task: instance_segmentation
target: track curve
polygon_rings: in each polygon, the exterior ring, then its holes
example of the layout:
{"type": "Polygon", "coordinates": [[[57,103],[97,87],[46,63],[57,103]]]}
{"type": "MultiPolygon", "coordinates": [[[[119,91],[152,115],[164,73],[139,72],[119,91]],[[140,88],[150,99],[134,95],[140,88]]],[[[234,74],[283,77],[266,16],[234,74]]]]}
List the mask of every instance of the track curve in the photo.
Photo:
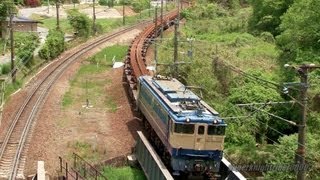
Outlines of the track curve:
{"type": "Polygon", "coordinates": [[[157,24],[159,24],[158,29],[156,29],[155,24],[151,24],[146,27],[144,31],[139,34],[133,41],[126,57],[125,61],[124,76],[124,80],[129,84],[130,88],[129,95],[133,98],[135,98],[137,79],[140,76],[149,74],[149,73],[146,67],[146,53],[153,39],[159,35],[161,24],[165,31],[170,26],[174,24],[174,20],[178,17],[178,11],[174,10],[163,17],[163,21],[162,23],[159,17],[157,20],[157,24]]]}
{"type": "Polygon", "coordinates": [[[34,125],[36,116],[43,104],[49,92],[51,87],[55,82],[71,64],[77,60],[80,56],[94,48],[120,35],[138,27],[141,27],[151,22],[149,21],[145,21],[133,26],[125,28],[117,32],[97,38],[97,39],[90,43],[73,50],[70,52],[59,58],[48,66],[45,71],[30,91],[21,105],[10,126],[2,144],[0,150],[0,179],[19,179],[24,178],[23,171],[26,158],[26,152],[28,148],[28,142],[31,136],[32,130],[32,126],[34,125]]]}

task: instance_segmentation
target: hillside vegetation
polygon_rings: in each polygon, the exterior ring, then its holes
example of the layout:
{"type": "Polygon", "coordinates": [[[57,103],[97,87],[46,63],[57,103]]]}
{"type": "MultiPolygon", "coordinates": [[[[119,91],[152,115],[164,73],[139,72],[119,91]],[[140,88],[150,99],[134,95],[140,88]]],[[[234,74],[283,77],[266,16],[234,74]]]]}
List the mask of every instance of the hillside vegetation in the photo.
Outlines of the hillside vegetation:
{"type": "MultiPolygon", "coordinates": [[[[291,69],[285,69],[283,65],[287,63],[298,66],[304,63],[311,63],[320,64],[318,47],[319,43],[320,12],[314,9],[320,6],[320,1],[314,0],[300,0],[295,2],[288,0],[256,0],[251,3],[244,1],[198,1],[193,8],[183,10],[182,14],[187,22],[180,24],[179,41],[179,60],[187,63],[179,66],[179,79],[189,85],[199,86],[203,88],[203,99],[220,112],[220,116],[224,118],[228,124],[225,143],[225,156],[234,164],[240,165],[257,164],[294,164],[297,146],[297,127],[267,113],[275,115],[298,123],[301,118],[300,111],[301,107],[299,97],[299,86],[289,87],[289,93],[283,92],[283,82],[299,82],[299,76],[291,69]],[[273,105],[263,104],[269,102],[281,102],[284,101],[293,101],[293,103],[273,105]],[[236,104],[262,103],[262,105],[248,106],[241,107],[236,104]]],[[[307,179],[314,179],[320,176],[320,156],[317,152],[320,145],[318,129],[320,125],[319,102],[319,78],[320,70],[310,72],[309,104],[306,151],[306,160],[309,167],[307,174],[307,179]]],[[[173,42],[172,33],[159,44],[159,61],[163,63],[173,63],[173,42]],[[171,52],[172,56],[168,56],[171,52]]],[[[269,179],[296,179],[295,171],[269,171],[258,173],[269,179]]],[[[173,74],[168,68],[160,67],[160,74],[173,74]]],[[[250,177],[253,173],[247,172],[246,176],[250,177]]]]}

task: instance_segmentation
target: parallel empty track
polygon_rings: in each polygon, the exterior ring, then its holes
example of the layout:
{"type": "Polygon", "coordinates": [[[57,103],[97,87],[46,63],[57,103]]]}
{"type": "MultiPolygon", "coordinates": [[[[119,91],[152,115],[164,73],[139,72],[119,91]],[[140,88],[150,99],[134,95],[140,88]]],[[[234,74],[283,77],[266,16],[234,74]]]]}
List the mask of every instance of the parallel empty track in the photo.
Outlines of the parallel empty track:
{"type": "Polygon", "coordinates": [[[67,68],[71,64],[77,60],[80,56],[98,46],[118,36],[138,27],[144,26],[146,24],[151,22],[149,20],[127,28],[126,28],[114,33],[101,37],[66,54],[62,56],[57,60],[52,63],[45,69],[32,87],[17,113],[13,119],[0,149],[0,179],[17,179],[24,178],[24,174],[23,174],[29,138],[31,139],[32,127],[35,123],[36,116],[40,109],[41,109],[47,95],[51,87],[67,68]]]}

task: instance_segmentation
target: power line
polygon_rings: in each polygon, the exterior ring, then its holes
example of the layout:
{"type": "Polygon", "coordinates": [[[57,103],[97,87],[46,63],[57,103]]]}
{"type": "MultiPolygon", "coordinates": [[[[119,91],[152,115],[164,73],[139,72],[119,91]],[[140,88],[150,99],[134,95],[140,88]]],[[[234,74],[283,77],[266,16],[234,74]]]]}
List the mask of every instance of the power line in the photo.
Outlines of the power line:
{"type": "MultiPolygon", "coordinates": [[[[256,118],[255,119],[255,120],[266,125],[267,125],[267,127],[274,131],[283,136],[287,135],[277,130],[265,122],[263,122],[259,120],[256,118]]],[[[250,112],[249,117],[253,117],[253,114],[258,111],[261,111],[263,107],[264,108],[267,104],[267,101],[266,104],[265,102],[261,108],[255,108],[254,107],[255,111],[250,112]]],[[[278,116],[277,117],[278,119],[278,117],[282,119],[280,120],[288,121],[289,121],[289,120],[282,118],[278,116]]],[[[271,114],[274,116],[275,116],[277,115],[271,114]]],[[[296,126],[298,126],[297,124],[296,126]]]]}
{"type": "Polygon", "coordinates": [[[246,106],[261,105],[272,105],[285,104],[294,103],[294,101],[290,101],[280,102],[274,102],[268,101],[270,102],[262,103],[254,103],[240,104],[235,104],[240,107],[242,106],[246,106]]]}
{"type": "Polygon", "coordinates": [[[271,116],[279,119],[288,123],[292,125],[296,126],[298,125],[294,122],[283,118],[274,114],[273,114],[261,109],[253,107],[252,105],[251,108],[258,110],[267,114],[271,116]]]}
{"type": "MultiPolygon", "coordinates": [[[[285,134],[277,130],[265,122],[263,122],[259,120],[256,118],[255,118],[257,121],[268,126],[266,127],[276,132],[277,133],[283,135],[281,136],[285,136],[285,134]]],[[[260,133],[259,131],[255,131],[255,133],[257,133],[266,137],[266,138],[274,143],[279,144],[279,143],[270,138],[265,134],[260,133]]],[[[253,117],[253,114],[252,111],[248,117],[253,117]]],[[[301,155],[300,155],[295,152],[294,153],[294,154],[301,157],[301,155]]],[[[255,112],[258,110],[254,111],[255,112]]],[[[302,145],[301,143],[300,145],[302,145]]]]}
{"type": "MultiPolygon", "coordinates": [[[[284,136],[285,136],[287,135],[277,130],[265,122],[263,122],[259,120],[256,118],[257,121],[266,125],[267,125],[267,127],[274,131],[275,132],[276,132],[281,135],[284,136]]],[[[305,147],[305,145],[303,145],[300,143],[297,144],[301,145],[305,147]]]]}

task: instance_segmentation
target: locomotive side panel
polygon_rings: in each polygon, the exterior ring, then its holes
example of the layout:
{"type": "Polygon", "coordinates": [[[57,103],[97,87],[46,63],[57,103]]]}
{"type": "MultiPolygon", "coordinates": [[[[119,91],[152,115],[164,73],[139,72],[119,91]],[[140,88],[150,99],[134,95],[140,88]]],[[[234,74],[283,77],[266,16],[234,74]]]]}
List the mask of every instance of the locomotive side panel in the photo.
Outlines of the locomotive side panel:
{"type": "Polygon", "coordinates": [[[160,139],[165,145],[165,146],[169,146],[168,141],[168,123],[169,117],[168,119],[168,114],[165,110],[157,100],[154,93],[153,93],[145,82],[139,80],[138,91],[137,106],[146,118],[160,139]]]}

